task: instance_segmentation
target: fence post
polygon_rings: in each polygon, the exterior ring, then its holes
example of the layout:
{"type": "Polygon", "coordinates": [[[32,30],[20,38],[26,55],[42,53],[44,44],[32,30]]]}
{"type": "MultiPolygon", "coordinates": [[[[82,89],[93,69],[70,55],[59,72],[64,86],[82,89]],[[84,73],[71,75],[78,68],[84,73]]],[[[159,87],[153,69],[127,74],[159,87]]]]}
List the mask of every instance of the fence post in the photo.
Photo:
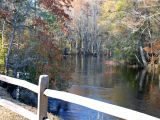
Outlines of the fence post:
{"type": "Polygon", "coordinates": [[[38,120],[43,120],[47,118],[48,103],[48,97],[44,95],[44,91],[48,88],[49,80],[49,79],[48,75],[41,75],[39,78],[39,84],[38,88],[39,86],[38,90],[39,88],[38,95],[38,109],[37,110],[38,120]]]}

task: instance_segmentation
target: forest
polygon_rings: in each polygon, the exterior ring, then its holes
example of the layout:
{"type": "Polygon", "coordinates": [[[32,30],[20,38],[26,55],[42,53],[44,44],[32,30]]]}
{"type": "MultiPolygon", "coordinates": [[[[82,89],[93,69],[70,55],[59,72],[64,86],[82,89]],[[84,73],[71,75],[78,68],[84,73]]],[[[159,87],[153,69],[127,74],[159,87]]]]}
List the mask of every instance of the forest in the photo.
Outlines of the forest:
{"type": "MultiPolygon", "coordinates": [[[[141,115],[150,115],[151,119],[154,116],[160,118],[160,46],[160,0],[0,0],[0,115],[0,119],[3,118],[3,113],[11,113],[5,111],[1,105],[2,101],[8,108],[13,107],[11,99],[15,99],[15,103],[19,102],[23,103],[40,111],[45,111],[43,118],[46,119],[47,111],[52,114],[56,115],[57,119],[68,120],[117,120],[117,117],[128,119],[133,117],[118,109],[116,106],[122,106],[124,110],[129,109],[129,111],[141,115]],[[101,107],[107,104],[113,105],[116,109],[111,111],[107,106],[101,107]],[[9,96],[9,105],[1,99],[9,96]],[[100,103],[98,108],[95,103],[100,103]],[[22,83],[26,83],[26,88],[22,83]],[[12,82],[17,84],[12,85],[12,82]],[[43,106],[38,108],[37,106],[43,106]],[[44,107],[46,109],[40,109],[44,107]],[[111,114],[113,112],[116,114],[111,114]]],[[[133,119],[137,117],[134,113],[133,119]]],[[[41,116],[41,112],[36,112],[41,116]]]]}
{"type": "Polygon", "coordinates": [[[0,0],[0,53],[0,72],[4,74],[16,77],[17,72],[29,73],[31,79],[36,79],[39,75],[44,73],[49,75],[51,80],[60,79],[70,79],[70,72],[73,68],[64,66],[62,63],[66,62],[65,59],[68,56],[95,56],[93,57],[102,56],[107,56],[107,58],[116,61],[120,61],[119,64],[131,65],[135,65],[139,67],[146,67],[150,65],[152,67],[158,66],[159,62],[160,48],[159,30],[160,31],[160,0],[57,0],[4,0],[0,0]]]}

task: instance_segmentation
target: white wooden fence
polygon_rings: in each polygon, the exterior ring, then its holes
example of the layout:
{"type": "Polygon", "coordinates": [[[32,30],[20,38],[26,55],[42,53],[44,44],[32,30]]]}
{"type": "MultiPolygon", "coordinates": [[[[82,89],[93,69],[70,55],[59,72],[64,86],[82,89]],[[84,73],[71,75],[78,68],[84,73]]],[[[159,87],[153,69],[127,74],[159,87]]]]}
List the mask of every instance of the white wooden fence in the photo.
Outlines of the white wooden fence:
{"type": "Polygon", "coordinates": [[[38,103],[37,114],[35,114],[11,102],[4,99],[0,99],[0,105],[9,109],[29,119],[34,120],[43,120],[47,118],[48,96],[49,97],[60,99],[69,102],[77,104],[91,109],[96,110],[100,112],[108,114],[119,118],[130,120],[160,120],[160,119],[146,114],[142,113],[129,109],[115,105],[114,105],[107,103],[88,98],[73,94],[65,92],[47,89],[48,87],[49,79],[47,75],[41,75],[39,79],[39,84],[38,86],[30,83],[26,81],[10,77],[2,75],[0,75],[0,81],[1,81],[16,85],[26,88],[38,94],[38,103]]]}

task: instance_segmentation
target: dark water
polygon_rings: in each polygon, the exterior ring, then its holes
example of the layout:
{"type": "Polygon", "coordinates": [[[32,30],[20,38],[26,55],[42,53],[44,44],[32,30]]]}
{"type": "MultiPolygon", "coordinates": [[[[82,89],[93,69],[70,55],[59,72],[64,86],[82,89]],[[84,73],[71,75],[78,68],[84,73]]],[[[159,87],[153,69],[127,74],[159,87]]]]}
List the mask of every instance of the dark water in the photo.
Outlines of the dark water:
{"type": "MultiPolygon", "coordinates": [[[[129,68],[121,67],[114,67],[108,66],[104,64],[105,60],[104,58],[94,57],[83,57],[79,58],[75,58],[74,62],[75,64],[75,71],[72,75],[73,79],[71,83],[71,87],[67,90],[71,93],[77,94],[83,96],[95,99],[109,103],[121,106],[128,108],[148,114],[160,118],[160,82],[158,74],[149,73],[145,70],[138,70],[129,68]]],[[[117,120],[118,118],[113,117],[109,115],[98,112],[81,106],[69,103],[68,104],[68,110],[64,112],[65,111],[61,111],[59,114],[63,120],[117,120]]]]}
{"type": "MultiPolygon", "coordinates": [[[[128,68],[120,66],[118,67],[113,67],[105,65],[105,58],[97,57],[77,57],[75,58],[67,58],[68,61],[70,61],[70,65],[75,66],[74,73],[73,71],[72,76],[73,80],[69,82],[70,86],[68,92],[72,93],[86,97],[113,104],[121,106],[132,109],[138,111],[160,118],[160,79],[159,81],[160,76],[154,72],[154,71],[150,73],[145,70],[141,70],[128,68]]],[[[60,100],[49,98],[48,107],[48,111],[57,114],[63,120],[118,120],[118,118],[89,109],[75,104],[65,102],[60,100]]],[[[22,89],[18,89],[20,95],[17,95],[17,88],[12,92],[12,96],[14,96],[17,100],[17,96],[19,96],[18,99],[23,102],[30,105],[37,106],[37,95],[33,93],[21,88],[22,89]]]]}

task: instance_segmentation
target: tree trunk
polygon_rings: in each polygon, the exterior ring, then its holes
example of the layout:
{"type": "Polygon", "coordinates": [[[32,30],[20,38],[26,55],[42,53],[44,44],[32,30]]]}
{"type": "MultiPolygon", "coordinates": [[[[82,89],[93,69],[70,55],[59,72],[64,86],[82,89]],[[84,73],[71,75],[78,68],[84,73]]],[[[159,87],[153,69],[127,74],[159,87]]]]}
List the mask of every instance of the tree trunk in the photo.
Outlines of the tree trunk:
{"type": "Polygon", "coordinates": [[[15,39],[15,34],[16,28],[14,26],[12,33],[11,34],[9,46],[8,51],[6,57],[5,70],[6,68],[6,75],[8,75],[9,67],[9,58],[11,51],[13,43],[14,37],[15,39]]]}
{"type": "Polygon", "coordinates": [[[2,44],[1,42],[2,46],[2,49],[4,49],[4,36],[5,24],[5,19],[3,23],[2,36],[2,44]]]}
{"type": "Polygon", "coordinates": [[[142,71],[140,78],[139,85],[139,91],[142,91],[145,78],[147,70],[145,67],[142,71]]]}
{"type": "Polygon", "coordinates": [[[146,58],[145,58],[142,46],[140,46],[140,53],[144,67],[148,66],[147,65],[146,58]]]}

